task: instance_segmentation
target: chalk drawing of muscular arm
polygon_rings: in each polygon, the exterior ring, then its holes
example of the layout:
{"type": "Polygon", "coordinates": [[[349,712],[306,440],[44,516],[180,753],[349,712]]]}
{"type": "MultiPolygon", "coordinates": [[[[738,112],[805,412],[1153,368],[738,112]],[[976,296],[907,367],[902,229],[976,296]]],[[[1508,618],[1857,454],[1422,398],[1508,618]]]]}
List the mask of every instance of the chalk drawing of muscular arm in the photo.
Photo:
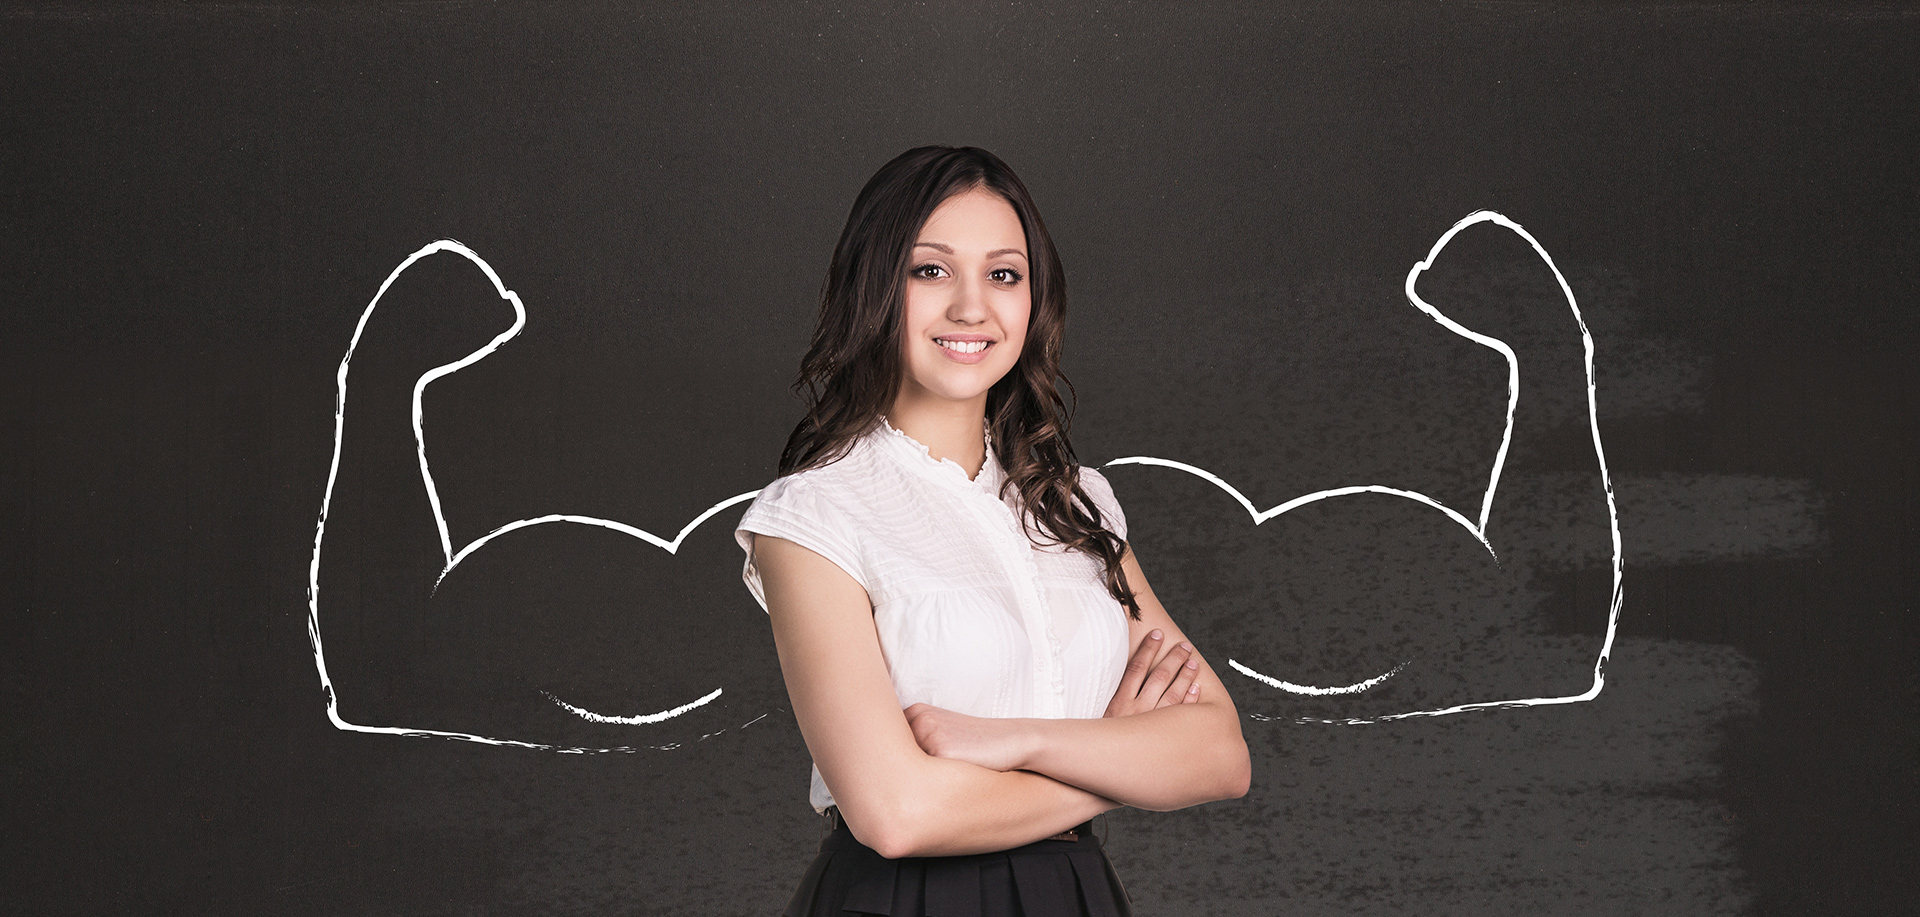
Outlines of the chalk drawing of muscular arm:
{"type": "MultiPolygon", "coordinates": [[[[526,308],[487,262],[459,242],[437,241],[410,255],[390,273],[362,313],[337,373],[334,446],[309,569],[308,632],[330,722],[342,731],[425,737],[568,752],[629,751],[644,747],[672,749],[630,740],[599,745],[539,742],[426,723],[407,726],[354,715],[356,691],[361,692],[361,707],[379,707],[381,716],[407,716],[404,698],[365,703],[367,696],[432,692],[484,668],[483,658],[497,661],[509,698],[526,699],[564,721],[608,727],[652,727],[712,704],[726,691],[721,685],[650,712],[595,712],[527,680],[539,678],[540,665],[516,666],[510,656],[543,655],[526,646],[526,630],[498,627],[493,635],[463,645],[456,633],[479,611],[440,612],[436,617],[453,619],[437,629],[427,606],[449,577],[498,540],[529,537],[543,531],[581,529],[619,537],[645,552],[676,554],[693,531],[721,512],[750,500],[755,492],[736,494],[709,507],[668,539],[644,529],[600,517],[558,513],[506,523],[463,545],[454,544],[428,455],[426,404],[430,385],[491,356],[520,333],[526,324],[526,308]],[[369,346],[368,329],[403,323],[405,317],[387,318],[381,303],[409,271],[433,258],[444,271],[447,263],[479,270],[497,298],[491,310],[476,308],[465,328],[491,320],[501,329],[488,338],[464,343],[411,339],[387,347],[369,346]],[[354,656],[379,655],[393,659],[384,676],[377,666],[351,685],[336,685],[325,635],[354,644],[354,656]],[[408,679],[409,659],[437,654],[454,656],[453,667],[408,679]],[[336,592],[354,593],[348,606],[372,605],[350,622],[340,622],[336,592]],[[351,573],[333,574],[336,552],[350,552],[351,573]],[[409,451],[418,477],[408,482],[398,466],[409,451]],[[339,516],[351,516],[354,527],[341,533],[339,516]],[[380,626],[397,621],[412,625],[388,632],[380,626]],[[342,491],[344,477],[352,477],[352,494],[342,491]],[[412,561],[431,555],[431,567],[412,561]],[[431,348],[452,346],[454,350],[435,354],[431,348]]],[[[429,710],[412,715],[488,722],[485,712],[470,709],[476,700],[500,695],[501,684],[469,689],[451,698],[454,710],[429,710]]]]}
{"type": "MultiPolygon", "coordinates": [[[[1235,504],[1256,527],[1290,527],[1255,546],[1270,561],[1281,553],[1308,556],[1292,572],[1303,579],[1348,580],[1348,588],[1323,589],[1311,599],[1294,599],[1298,617],[1328,618],[1339,612],[1326,604],[1367,603],[1369,583],[1392,576],[1378,561],[1380,543],[1404,539],[1427,547],[1397,554],[1446,578],[1447,565],[1470,567],[1475,550],[1486,573],[1464,575],[1458,582],[1525,579],[1544,516],[1558,514],[1545,525],[1585,528],[1590,544],[1602,530],[1610,545],[1610,584],[1582,614],[1605,632],[1591,643],[1510,633],[1495,641],[1468,631],[1526,630],[1488,606],[1503,604],[1495,589],[1447,596],[1443,585],[1425,608],[1386,608],[1379,615],[1350,615],[1343,631],[1321,630],[1323,642],[1350,642],[1405,654],[1370,660],[1357,648],[1346,653],[1347,679],[1317,682],[1255,660],[1302,631],[1261,630],[1261,619],[1284,614],[1277,580],[1265,581],[1235,614],[1253,621],[1233,630],[1228,644],[1209,647],[1256,692],[1241,703],[1256,718],[1353,725],[1501,708],[1542,707],[1590,701],[1601,693],[1623,602],[1621,532],[1599,424],[1594,371],[1594,342],[1566,277],[1536,238],[1502,214],[1480,210],[1449,228],[1404,278],[1406,301],[1450,333],[1499,354],[1506,368],[1504,422],[1497,441],[1488,444],[1484,483],[1472,505],[1453,506],[1419,491],[1373,480],[1320,489],[1262,509],[1231,483],[1198,465],[1154,456],[1129,456],[1106,462],[1125,499],[1129,466],[1175,470],[1203,481],[1231,500],[1216,511],[1217,527],[1237,527],[1235,504]],[[1523,324],[1494,310],[1480,310],[1463,322],[1421,295],[1422,280],[1461,233],[1510,233],[1551,277],[1551,284],[1537,283],[1516,310],[1527,314],[1523,324]],[[1584,401],[1579,425],[1590,446],[1583,470],[1528,476],[1504,493],[1501,486],[1516,439],[1517,415],[1522,439],[1568,438],[1570,411],[1548,423],[1541,410],[1523,411],[1523,391],[1535,400],[1584,401]],[[1586,656],[1590,679],[1570,687],[1565,663],[1558,678],[1539,677],[1529,688],[1521,657],[1554,643],[1586,656]],[[1447,526],[1422,525],[1421,515],[1451,524],[1459,542],[1478,548],[1437,561],[1433,549],[1447,526]],[[1571,493],[1542,513],[1539,482],[1545,477],[1571,493]],[[1263,713],[1259,691],[1273,691],[1279,708],[1318,710],[1315,716],[1263,713]],[[1381,699],[1411,679],[1425,677],[1429,689],[1381,699]],[[1501,334],[1526,341],[1528,388],[1523,388],[1522,356],[1501,334]],[[1414,635],[1396,642],[1364,631],[1390,628],[1414,635]],[[1514,324],[1510,330],[1468,327],[1474,322],[1514,324]],[[1560,300],[1557,320],[1550,297],[1560,300]]],[[[1437,424],[1460,424],[1484,406],[1463,400],[1451,415],[1431,419],[1437,424]]]]}

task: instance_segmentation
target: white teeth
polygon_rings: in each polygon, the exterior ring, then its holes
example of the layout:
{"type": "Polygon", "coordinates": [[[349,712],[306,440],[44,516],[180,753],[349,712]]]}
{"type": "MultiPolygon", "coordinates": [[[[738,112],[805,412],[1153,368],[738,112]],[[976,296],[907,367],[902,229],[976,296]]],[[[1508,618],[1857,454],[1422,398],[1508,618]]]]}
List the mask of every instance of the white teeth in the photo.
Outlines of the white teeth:
{"type": "Polygon", "coordinates": [[[981,352],[990,345],[991,341],[952,341],[944,339],[935,339],[936,343],[945,348],[960,353],[969,354],[981,352]]]}

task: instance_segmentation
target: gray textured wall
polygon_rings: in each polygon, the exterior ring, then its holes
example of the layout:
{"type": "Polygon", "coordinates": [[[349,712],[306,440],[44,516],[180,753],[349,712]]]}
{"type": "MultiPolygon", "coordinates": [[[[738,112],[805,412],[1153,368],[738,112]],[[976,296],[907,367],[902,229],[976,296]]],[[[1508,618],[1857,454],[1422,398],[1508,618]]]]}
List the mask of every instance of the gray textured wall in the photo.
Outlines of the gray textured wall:
{"type": "Polygon", "coordinates": [[[8,4],[0,12],[0,271],[9,287],[0,344],[0,599],[4,599],[5,910],[12,913],[770,914],[784,901],[819,834],[764,619],[741,584],[728,509],[670,554],[605,529],[545,525],[502,536],[431,589],[442,560],[407,424],[413,379],[502,331],[513,316],[471,263],[436,255],[395,282],[356,349],[319,608],[342,715],[349,720],[636,751],[588,756],[341,731],[328,723],[307,634],[309,562],[334,439],[335,373],[363,309],[402,258],[437,238],[469,244],[527,304],[527,329],[491,356],[435,384],[426,403],[433,469],[456,547],[508,521],[559,512],[609,518],[669,536],[713,503],[765,484],[798,406],[787,393],[833,238],[861,181],[895,152],[928,141],[986,145],[1020,169],[1050,222],[1072,281],[1068,365],[1080,399],[1074,442],[1088,464],[1145,454],[1209,469],[1263,508],[1324,488],[1371,483],[1420,492],[1474,517],[1503,428],[1505,361],[1409,306],[1401,282],[1455,220],[1492,208],[1532,231],[1564,272],[1592,333],[1598,413],[1622,531],[1626,596],[1604,693],[1591,702],[1352,726],[1302,722],[1584,691],[1607,628],[1611,544],[1585,402],[1579,331],[1538,257],[1504,229],[1466,230],[1420,282],[1426,301],[1514,348],[1524,379],[1510,455],[1486,532],[1500,563],[1437,510],[1378,494],[1323,500],[1256,526],[1223,490],[1167,467],[1109,469],[1157,591],[1210,657],[1297,682],[1336,686],[1404,666],[1365,694],[1301,698],[1229,672],[1256,767],[1247,798],[1169,815],[1115,814],[1108,845],[1143,914],[1547,913],[1602,914],[1892,913],[1912,897],[1915,731],[1912,602],[1915,17],[1899,7],[1487,4],[766,5],[692,12],[602,4],[151,7],[87,3],[8,4]],[[594,726],[564,713],[542,691],[612,714],[661,710],[718,687],[721,699],[656,726],[594,726]]]}

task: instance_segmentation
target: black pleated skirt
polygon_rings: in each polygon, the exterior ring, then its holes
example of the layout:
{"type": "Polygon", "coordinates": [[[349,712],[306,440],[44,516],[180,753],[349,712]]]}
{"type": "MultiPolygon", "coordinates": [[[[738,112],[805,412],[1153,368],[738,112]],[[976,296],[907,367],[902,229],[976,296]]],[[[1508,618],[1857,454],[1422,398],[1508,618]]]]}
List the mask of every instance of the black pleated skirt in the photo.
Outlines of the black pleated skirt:
{"type": "Polygon", "coordinates": [[[858,841],[842,823],[826,837],[784,913],[786,917],[844,917],[848,915],[887,915],[891,917],[1126,917],[1132,913],[1128,897],[1097,839],[1084,831],[1076,841],[1045,840],[1004,851],[966,856],[887,859],[858,841]]]}

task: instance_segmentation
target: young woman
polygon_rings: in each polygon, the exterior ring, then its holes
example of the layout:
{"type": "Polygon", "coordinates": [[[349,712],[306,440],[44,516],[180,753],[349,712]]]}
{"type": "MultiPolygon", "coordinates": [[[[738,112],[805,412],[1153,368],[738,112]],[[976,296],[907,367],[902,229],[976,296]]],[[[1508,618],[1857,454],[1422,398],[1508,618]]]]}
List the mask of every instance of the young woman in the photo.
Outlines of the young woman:
{"type": "Polygon", "coordinates": [[[762,491],[735,533],[747,554],[745,581],[768,611],[787,690],[814,764],[810,800],[834,825],[786,914],[1112,915],[1129,913],[1126,896],[1086,822],[1121,804],[1164,811],[1245,794],[1251,768],[1234,707],[1222,684],[1158,603],[1125,542],[1125,520],[1104,477],[1076,464],[1066,437],[1069,416],[1056,389],[1065,311],[1063,268],[1025,187],[999,158],[975,148],[924,147],[886,164],[859,193],[832,259],[818,324],[795,386],[808,394],[808,413],[789,438],[777,479],[762,491]]]}

